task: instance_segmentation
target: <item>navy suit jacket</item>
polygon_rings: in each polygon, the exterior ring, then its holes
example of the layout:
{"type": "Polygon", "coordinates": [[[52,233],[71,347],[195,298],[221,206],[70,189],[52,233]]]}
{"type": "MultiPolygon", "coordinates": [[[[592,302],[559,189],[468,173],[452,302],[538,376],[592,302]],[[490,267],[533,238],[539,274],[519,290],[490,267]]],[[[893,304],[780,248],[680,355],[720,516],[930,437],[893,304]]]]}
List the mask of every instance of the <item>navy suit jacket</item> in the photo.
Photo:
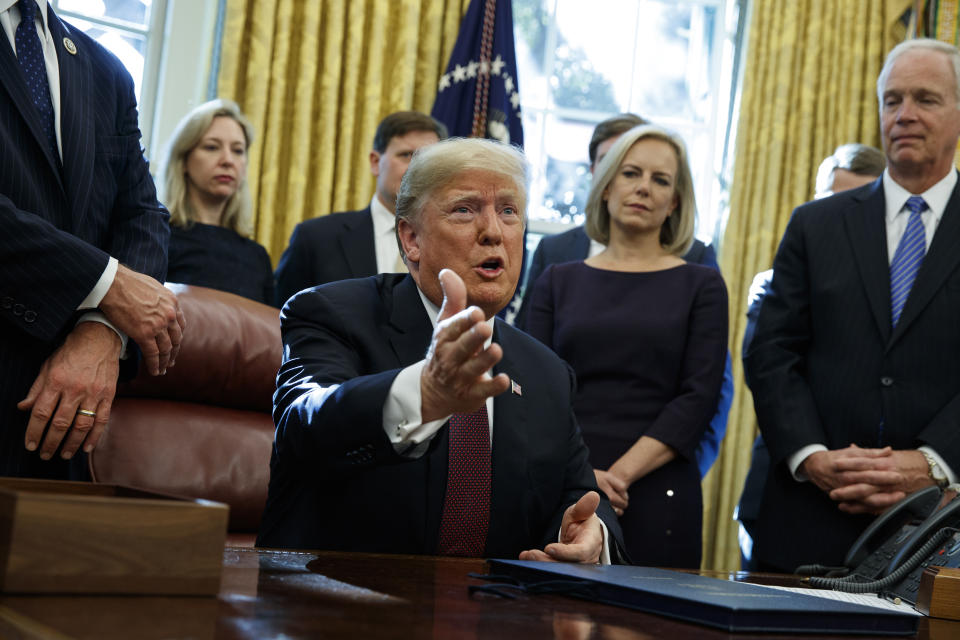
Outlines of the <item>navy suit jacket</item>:
{"type": "Polygon", "coordinates": [[[280,259],[276,272],[278,306],[282,306],[289,298],[299,291],[319,285],[346,279],[365,277],[378,274],[372,215],[369,206],[363,210],[330,214],[299,223],[292,233],[289,244],[280,259]]]}
{"type": "MultiPolygon", "coordinates": [[[[289,301],[281,313],[284,354],[274,401],[274,418],[277,428],[271,463],[269,493],[258,541],[260,546],[423,554],[433,554],[436,547],[447,476],[447,425],[438,430],[422,457],[412,459],[397,454],[382,428],[382,409],[390,388],[400,369],[423,359],[431,339],[432,326],[410,275],[383,274],[373,277],[334,283],[300,293],[289,301]],[[325,398],[319,387],[340,385],[325,398]]],[[[597,485],[572,410],[573,373],[547,347],[497,319],[493,339],[503,347],[504,357],[495,368],[520,385],[520,394],[508,391],[494,398],[491,511],[485,556],[514,558],[524,549],[541,548],[556,538],[564,509],[597,485]]],[[[605,497],[598,511],[616,541],[621,540],[620,528],[605,497]]]]}
{"type": "MultiPolygon", "coordinates": [[[[589,256],[590,240],[582,225],[564,232],[543,238],[538,245],[530,264],[526,279],[521,306],[515,321],[516,326],[526,330],[526,318],[535,283],[548,265],[583,260],[589,256]]],[[[717,409],[695,453],[701,476],[705,476],[718,456],[720,446],[726,431],[727,420],[733,397],[732,363],[728,353],[717,409]]],[[[687,253],[682,257],[688,262],[709,266],[719,271],[716,255],[712,247],[695,239],[687,253]]]]}
{"type": "Polygon", "coordinates": [[[0,37],[0,298],[0,475],[44,475],[63,478],[68,471],[60,462],[42,463],[36,454],[27,454],[22,441],[27,417],[14,406],[25,397],[44,360],[60,344],[76,319],[78,306],[93,288],[112,255],[129,267],[163,281],[166,270],[166,252],[169,233],[167,212],[158,204],[154,186],[141,150],[133,83],[127,71],[113,55],[78,30],[60,21],[50,8],[48,15],[59,64],[62,161],[49,149],[22,73],[7,36],[0,37]],[[67,37],[76,47],[72,55],[63,43],[67,37]]]}
{"type": "Polygon", "coordinates": [[[829,497],[810,482],[796,482],[783,460],[808,444],[821,443],[834,450],[850,445],[912,449],[928,444],[955,470],[960,470],[960,337],[957,324],[960,305],[960,187],[954,189],[896,327],[891,328],[890,283],[882,178],[872,184],[800,206],[794,212],[776,255],[772,285],[761,306],[755,334],[745,361],[761,431],[770,452],[772,464],[760,509],[754,552],[760,561],[789,571],[804,563],[840,564],[847,548],[872,518],[843,514],[829,497]]]}

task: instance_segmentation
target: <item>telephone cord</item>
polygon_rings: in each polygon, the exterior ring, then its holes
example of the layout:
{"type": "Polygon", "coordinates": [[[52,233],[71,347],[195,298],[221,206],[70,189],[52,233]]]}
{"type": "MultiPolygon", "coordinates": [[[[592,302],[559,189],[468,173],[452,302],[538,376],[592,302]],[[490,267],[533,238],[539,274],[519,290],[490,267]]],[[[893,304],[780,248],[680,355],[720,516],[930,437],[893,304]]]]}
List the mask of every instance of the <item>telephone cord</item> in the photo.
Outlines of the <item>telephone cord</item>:
{"type": "Polygon", "coordinates": [[[813,586],[826,588],[849,593],[866,593],[877,592],[900,581],[911,572],[938,547],[950,537],[957,529],[948,527],[940,530],[897,569],[882,579],[864,582],[851,582],[855,575],[838,578],[810,577],[803,579],[813,586]]]}

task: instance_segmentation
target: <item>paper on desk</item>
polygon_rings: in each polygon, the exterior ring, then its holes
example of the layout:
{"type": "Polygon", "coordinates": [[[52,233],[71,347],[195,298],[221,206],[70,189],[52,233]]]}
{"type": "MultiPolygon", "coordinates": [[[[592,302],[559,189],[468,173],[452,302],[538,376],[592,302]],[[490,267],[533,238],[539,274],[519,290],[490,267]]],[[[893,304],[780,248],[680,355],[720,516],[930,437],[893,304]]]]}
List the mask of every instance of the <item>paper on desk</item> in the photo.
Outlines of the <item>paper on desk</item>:
{"type": "Polygon", "coordinates": [[[911,605],[905,602],[898,604],[880,597],[875,593],[866,593],[858,594],[829,590],[801,588],[769,585],[763,585],[768,587],[833,600],[874,607],[876,608],[921,616],[923,615],[915,610],[911,605]]]}

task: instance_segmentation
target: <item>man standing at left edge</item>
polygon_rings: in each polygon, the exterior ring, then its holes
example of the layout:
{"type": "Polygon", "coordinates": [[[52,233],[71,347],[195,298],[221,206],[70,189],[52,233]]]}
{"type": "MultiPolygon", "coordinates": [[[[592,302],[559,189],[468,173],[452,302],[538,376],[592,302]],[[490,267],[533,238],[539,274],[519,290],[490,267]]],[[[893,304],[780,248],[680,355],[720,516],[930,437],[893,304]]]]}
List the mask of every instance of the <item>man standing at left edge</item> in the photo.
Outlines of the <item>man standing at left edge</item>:
{"type": "Polygon", "coordinates": [[[84,454],[96,445],[107,424],[120,366],[136,367],[137,358],[123,358],[130,339],[139,346],[149,373],[159,375],[174,363],[182,336],[183,318],[175,296],[161,285],[167,266],[168,215],[156,199],[155,189],[142,154],[132,79],[119,61],[93,40],[59,20],[45,0],[0,0],[0,266],[0,475],[83,479],[86,474],[84,454]]]}

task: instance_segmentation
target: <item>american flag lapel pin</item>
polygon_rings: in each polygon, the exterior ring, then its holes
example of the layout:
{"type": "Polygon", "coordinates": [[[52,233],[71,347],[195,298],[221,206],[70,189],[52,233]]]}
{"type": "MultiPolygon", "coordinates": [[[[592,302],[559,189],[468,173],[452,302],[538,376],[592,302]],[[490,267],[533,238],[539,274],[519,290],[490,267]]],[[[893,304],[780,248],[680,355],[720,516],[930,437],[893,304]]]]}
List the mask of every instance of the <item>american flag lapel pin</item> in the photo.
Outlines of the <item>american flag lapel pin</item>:
{"type": "Polygon", "coordinates": [[[522,396],[522,390],[521,385],[514,380],[511,380],[511,392],[519,396],[522,396]]]}

